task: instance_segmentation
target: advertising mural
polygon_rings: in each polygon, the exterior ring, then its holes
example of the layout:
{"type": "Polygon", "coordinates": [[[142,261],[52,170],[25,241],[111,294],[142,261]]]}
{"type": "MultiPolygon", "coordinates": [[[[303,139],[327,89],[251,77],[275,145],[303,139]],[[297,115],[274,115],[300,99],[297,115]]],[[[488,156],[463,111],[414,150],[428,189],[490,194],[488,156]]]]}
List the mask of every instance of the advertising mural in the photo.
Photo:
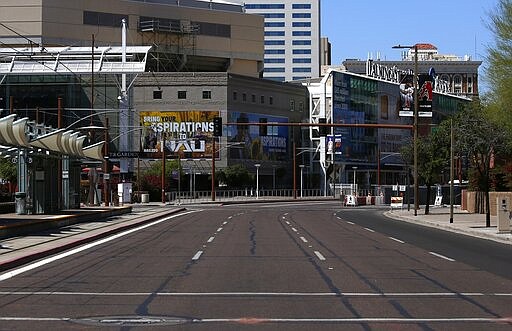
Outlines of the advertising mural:
{"type": "Polygon", "coordinates": [[[272,160],[275,161],[285,161],[289,158],[287,153],[289,144],[288,139],[289,131],[287,126],[274,126],[270,125],[264,126],[259,126],[241,125],[244,123],[289,123],[288,119],[283,117],[279,117],[260,114],[235,112],[228,113],[228,122],[239,124],[228,127],[227,131],[228,141],[232,146],[229,150],[230,159],[272,160]]]}
{"type": "Polygon", "coordinates": [[[213,139],[218,139],[213,137],[213,128],[214,130],[213,118],[219,116],[219,112],[213,111],[142,111],[140,114],[140,126],[143,127],[141,135],[141,151],[144,156],[156,158],[161,157],[162,147],[162,143],[167,155],[179,156],[183,158],[189,158],[198,159],[211,158],[212,154],[212,145],[213,139]]]}

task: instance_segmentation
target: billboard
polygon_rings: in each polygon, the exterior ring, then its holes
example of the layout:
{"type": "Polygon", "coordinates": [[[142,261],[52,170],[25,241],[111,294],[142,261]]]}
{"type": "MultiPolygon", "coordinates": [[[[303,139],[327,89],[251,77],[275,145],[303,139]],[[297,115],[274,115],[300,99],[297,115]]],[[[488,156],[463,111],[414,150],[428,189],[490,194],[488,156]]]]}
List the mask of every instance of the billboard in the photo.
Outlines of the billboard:
{"type": "Polygon", "coordinates": [[[228,115],[228,122],[237,123],[237,125],[228,127],[227,131],[228,142],[233,145],[239,144],[230,148],[229,153],[231,159],[269,160],[280,161],[286,161],[288,158],[288,133],[289,131],[287,126],[272,126],[271,123],[289,123],[288,118],[251,113],[231,112],[228,115]],[[257,126],[243,125],[243,123],[265,123],[270,124],[265,126],[257,126]]]}
{"type": "Polygon", "coordinates": [[[156,158],[161,157],[162,148],[165,148],[165,152],[169,155],[178,155],[183,158],[191,158],[198,159],[211,158],[212,154],[212,145],[213,139],[218,139],[213,137],[213,128],[214,130],[213,118],[219,116],[219,112],[215,111],[140,111],[140,126],[142,127],[141,140],[141,151],[144,156],[156,158]]]}
{"type": "MultiPolygon", "coordinates": [[[[418,105],[419,109],[418,114],[419,117],[432,117],[432,109],[433,91],[434,83],[431,76],[427,74],[420,74],[418,77],[418,105]]],[[[414,116],[414,95],[413,74],[404,76],[400,85],[400,110],[399,112],[400,116],[410,117],[414,116]]]]}

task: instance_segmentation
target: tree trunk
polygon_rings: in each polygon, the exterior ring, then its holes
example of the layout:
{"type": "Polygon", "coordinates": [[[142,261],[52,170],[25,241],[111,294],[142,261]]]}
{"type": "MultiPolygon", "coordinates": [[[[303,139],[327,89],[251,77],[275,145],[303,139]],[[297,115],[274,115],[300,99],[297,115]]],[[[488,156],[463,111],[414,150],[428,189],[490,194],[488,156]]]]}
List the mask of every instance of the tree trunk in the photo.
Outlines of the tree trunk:
{"type": "Polygon", "coordinates": [[[425,210],[424,214],[427,215],[429,214],[429,205],[431,193],[431,186],[430,184],[426,184],[426,190],[427,188],[426,197],[426,201],[425,210]]]}
{"type": "Polygon", "coordinates": [[[490,219],[490,197],[489,190],[488,187],[485,193],[486,205],[486,227],[490,227],[491,226],[490,219]]]}

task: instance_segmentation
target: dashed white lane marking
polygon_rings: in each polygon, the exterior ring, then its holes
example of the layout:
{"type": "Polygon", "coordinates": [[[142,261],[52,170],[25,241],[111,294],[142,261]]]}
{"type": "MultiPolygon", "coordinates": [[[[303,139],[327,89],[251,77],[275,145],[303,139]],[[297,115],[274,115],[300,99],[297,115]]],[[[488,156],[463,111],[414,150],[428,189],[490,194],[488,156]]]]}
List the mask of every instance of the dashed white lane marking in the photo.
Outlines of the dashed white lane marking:
{"type": "Polygon", "coordinates": [[[430,254],[435,256],[446,260],[451,262],[455,262],[455,260],[451,258],[445,256],[434,252],[429,252],[430,254]]]}
{"type": "Polygon", "coordinates": [[[195,261],[199,259],[203,253],[203,251],[199,251],[193,256],[192,260],[195,261]]]}
{"type": "Polygon", "coordinates": [[[224,229],[222,227],[219,227],[216,232],[220,232],[224,229]]]}
{"type": "Polygon", "coordinates": [[[225,223],[224,221],[222,225],[226,225],[228,222],[226,220],[225,223]]]}
{"type": "Polygon", "coordinates": [[[162,218],[153,222],[125,231],[119,233],[97,241],[87,244],[51,257],[44,259],[10,271],[0,274],[0,282],[14,277],[25,272],[29,271],[53,262],[78,253],[87,250],[91,248],[117,239],[127,235],[141,230],[158,224],[174,218],[201,211],[203,210],[192,210],[162,218]]]}
{"type": "Polygon", "coordinates": [[[214,241],[215,237],[214,238],[213,236],[209,238],[207,242],[208,243],[210,243],[214,241]]]}
{"type": "Polygon", "coordinates": [[[314,251],[314,253],[318,258],[319,260],[324,261],[327,259],[318,251],[314,251]]]}
{"type": "Polygon", "coordinates": [[[300,238],[304,243],[308,243],[307,239],[304,237],[300,237],[300,238]]]}
{"type": "Polygon", "coordinates": [[[346,221],[346,223],[351,225],[355,225],[355,223],[354,222],[346,221]]]}
{"type": "Polygon", "coordinates": [[[375,232],[375,231],[369,228],[363,228],[366,230],[370,232],[375,232]]]}
{"type": "Polygon", "coordinates": [[[403,241],[393,237],[390,237],[388,238],[394,241],[398,242],[402,244],[406,243],[403,241]]]}
{"type": "Polygon", "coordinates": [[[293,227],[292,226],[292,231],[297,232],[297,229],[293,227]]]}
{"type": "Polygon", "coordinates": [[[288,225],[290,225],[290,222],[288,221],[284,222],[288,225]]]}

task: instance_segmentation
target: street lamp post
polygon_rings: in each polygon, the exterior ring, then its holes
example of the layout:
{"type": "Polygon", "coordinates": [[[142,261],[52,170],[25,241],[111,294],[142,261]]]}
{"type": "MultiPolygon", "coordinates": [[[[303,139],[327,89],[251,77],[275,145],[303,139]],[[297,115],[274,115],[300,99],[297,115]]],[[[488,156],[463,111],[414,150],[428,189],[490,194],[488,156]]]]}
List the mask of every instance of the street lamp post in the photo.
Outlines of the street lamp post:
{"type": "Polygon", "coordinates": [[[417,216],[419,194],[418,177],[418,112],[418,53],[418,49],[417,44],[410,46],[404,46],[400,45],[393,46],[393,48],[398,49],[402,49],[406,48],[409,49],[414,48],[414,63],[413,84],[414,92],[413,96],[414,100],[414,112],[413,116],[414,120],[413,125],[413,151],[414,165],[413,169],[414,185],[414,216],[417,216]]]}
{"type": "Polygon", "coordinates": [[[354,170],[353,187],[354,196],[357,196],[356,185],[356,171],[358,167],[357,166],[353,166],[352,169],[354,170]]]}
{"type": "Polygon", "coordinates": [[[262,165],[260,164],[255,164],[256,170],[256,199],[259,199],[259,167],[262,165]]]}

